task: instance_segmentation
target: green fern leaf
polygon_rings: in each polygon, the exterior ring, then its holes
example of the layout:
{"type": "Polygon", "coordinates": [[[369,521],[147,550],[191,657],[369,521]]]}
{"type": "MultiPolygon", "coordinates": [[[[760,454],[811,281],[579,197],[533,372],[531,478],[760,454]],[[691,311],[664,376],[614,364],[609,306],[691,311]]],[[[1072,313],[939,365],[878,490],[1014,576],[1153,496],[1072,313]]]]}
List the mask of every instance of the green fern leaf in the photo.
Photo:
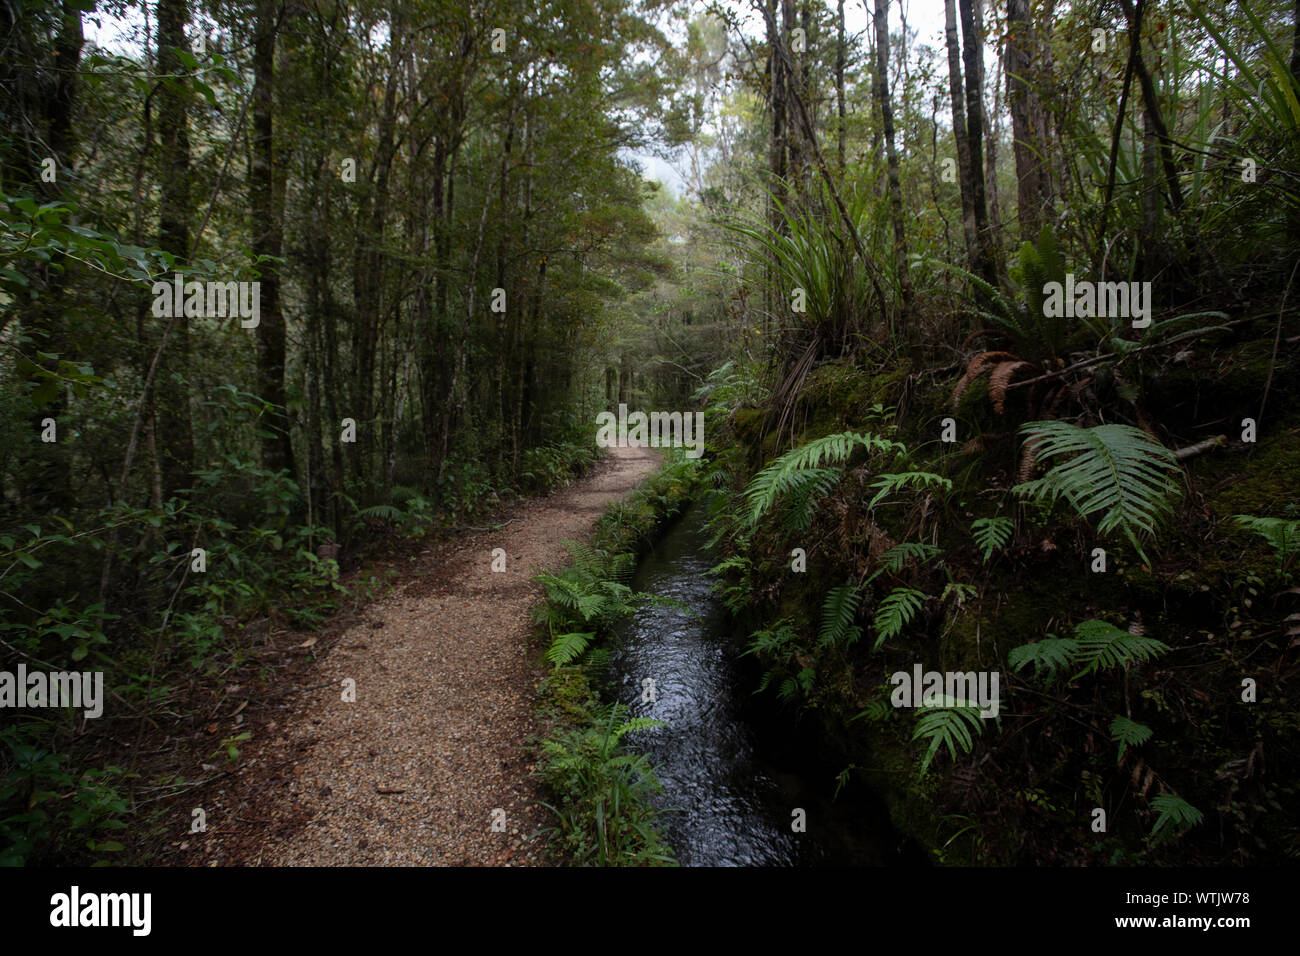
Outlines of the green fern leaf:
{"type": "Polygon", "coordinates": [[[983,720],[980,716],[978,707],[968,706],[928,705],[920,708],[912,739],[927,739],[930,744],[920,766],[920,775],[925,774],[940,746],[946,746],[952,759],[956,759],[958,748],[964,754],[969,753],[973,746],[973,736],[982,733],[983,720]]]}
{"type": "Polygon", "coordinates": [[[863,447],[872,452],[904,451],[902,444],[872,435],[862,435],[852,431],[825,436],[784,454],[770,463],[752,478],[744,493],[749,508],[744,521],[751,528],[769,511],[778,497],[789,492],[809,479],[800,477],[801,473],[816,470],[824,470],[826,465],[844,465],[856,448],[863,447]]]}
{"type": "Polygon", "coordinates": [[[1182,798],[1172,794],[1161,794],[1152,800],[1152,808],[1159,812],[1151,833],[1151,837],[1158,837],[1166,827],[1170,828],[1169,833],[1190,828],[1200,824],[1203,820],[1203,813],[1182,798]]]}
{"type": "Polygon", "coordinates": [[[1095,619],[1082,622],[1075,629],[1078,645],[1077,662],[1086,665],[1070,679],[1075,680],[1097,670],[1119,666],[1126,668],[1133,664],[1152,660],[1170,650],[1168,646],[1159,640],[1126,632],[1107,622],[1095,619]]]}
{"type": "Polygon", "coordinates": [[[1078,654],[1078,641],[1072,638],[1057,638],[1050,635],[1039,641],[1014,648],[1008,653],[1008,662],[1012,668],[1018,672],[1030,664],[1034,665],[1034,675],[1036,679],[1045,674],[1049,680],[1055,677],[1057,673],[1075,665],[1078,654]]]}
{"type": "Polygon", "coordinates": [[[1101,512],[1098,529],[1102,534],[1121,530],[1146,562],[1136,533],[1153,533],[1158,516],[1171,510],[1171,499],[1178,491],[1169,478],[1179,468],[1171,452],[1137,428],[1113,423],[1084,429],[1059,420],[1027,423],[1020,430],[1027,435],[1026,444],[1036,443],[1035,453],[1040,460],[1065,455],[1075,456],[1053,467],[1041,480],[1019,484],[1011,490],[1023,497],[1054,500],[1063,495],[1081,516],[1088,517],[1101,512]]]}
{"type": "Polygon", "coordinates": [[[1150,727],[1136,722],[1124,716],[1116,716],[1112,721],[1109,728],[1112,741],[1120,743],[1117,762],[1122,762],[1127,746],[1140,746],[1152,737],[1153,732],[1150,727]]]}
{"type": "Polygon", "coordinates": [[[853,624],[861,599],[861,593],[851,584],[830,589],[823,604],[822,619],[819,635],[819,644],[823,647],[842,643],[846,645],[854,643],[861,635],[861,628],[853,624]]]}
{"type": "Polygon", "coordinates": [[[922,591],[904,587],[899,587],[891,591],[880,603],[876,611],[874,622],[877,637],[875,648],[879,648],[884,641],[899,634],[921,608],[925,595],[922,591]]]}
{"type": "Polygon", "coordinates": [[[936,546],[917,542],[903,542],[883,552],[880,557],[881,567],[869,577],[868,581],[885,572],[896,574],[900,573],[908,561],[915,561],[918,565],[923,564],[942,553],[942,549],[936,546]]]}
{"type": "Polygon", "coordinates": [[[570,663],[583,655],[595,633],[574,633],[562,634],[556,637],[545,654],[545,658],[557,668],[570,663]]]}
{"type": "Polygon", "coordinates": [[[977,545],[981,549],[983,556],[983,561],[987,563],[994,551],[999,551],[1004,548],[1010,539],[1014,526],[1014,521],[1007,517],[999,517],[980,518],[973,521],[971,525],[971,530],[977,545]]]}
{"type": "Polygon", "coordinates": [[[953,483],[948,478],[929,472],[913,471],[880,475],[877,481],[873,482],[872,487],[879,489],[869,503],[868,508],[872,508],[885,497],[905,487],[934,488],[951,491],[953,483]]]}

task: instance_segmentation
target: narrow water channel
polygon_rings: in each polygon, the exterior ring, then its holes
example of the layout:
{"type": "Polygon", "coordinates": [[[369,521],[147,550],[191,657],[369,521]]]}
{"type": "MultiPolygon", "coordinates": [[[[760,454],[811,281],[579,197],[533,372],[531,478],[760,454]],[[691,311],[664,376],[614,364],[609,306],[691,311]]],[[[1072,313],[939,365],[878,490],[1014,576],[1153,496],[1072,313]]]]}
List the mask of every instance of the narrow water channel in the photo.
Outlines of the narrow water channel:
{"type": "Polygon", "coordinates": [[[623,626],[610,657],[611,695],[628,705],[633,715],[665,721],[668,726],[634,734],[628,743],[650,755],[664,789],[658,804],[669,811],[661,817],[667,838],[682,865],[711,866],[877,865],[890,862],[889,838],[881,832],[880,809],[843,794],[832,803],[835,770],[808,759],[809,749],[788,734],[767,732],[758,725],[790,720],[754,699],[736,658],[741,648],[729,630],[725,610],[710,590],[709,569],[716,561],[705,547],[705,507],[693,506],[643,561],[632,583],[635,589],[671,598],[694,610],[695,615],[664,605],[646,605],[623,626]],[[794,810],[806,813],[806,832],[793,832],[794,810]],[[647,677],[653,681],[654,701],[644,701],[647,677]]]}

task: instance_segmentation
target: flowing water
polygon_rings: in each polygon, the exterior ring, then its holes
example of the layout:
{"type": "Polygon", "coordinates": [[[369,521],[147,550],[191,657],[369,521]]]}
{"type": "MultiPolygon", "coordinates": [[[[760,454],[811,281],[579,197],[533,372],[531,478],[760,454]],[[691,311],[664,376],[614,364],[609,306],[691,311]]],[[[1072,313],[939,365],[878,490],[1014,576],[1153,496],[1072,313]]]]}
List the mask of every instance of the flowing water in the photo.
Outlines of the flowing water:
{"type": "Polygon", "coordinates": [[[682,865],[825,865],[880,864],[892,861],[880,806],[846,790],[832,803],[837,767],[817,765],[808,742],[790,736],[792,712],[776,713],[752,696],[752,675],[745,675],[736,657],[741,649],[730,631],[724,608],[710,590],[708,570],[715,561],[705,546],[705,508],[692,506],[643,562],[631,584],[636,589],[673,599],[694,610],[695,615],[666,605],[646,605],[624,625],[610,655],[611,695],[630,707],[632,715],[665,721],[669,726],[636,733],[627,738],[630,748],[648,753],[664,789],[659,805],[670,810],[661,817],[668,840],[682,865]],[[793,832],[797,808],[806,814],[806,832],[793,832]],[[653,680],[653,701],[648,700],[646,678],[653,680]]]}

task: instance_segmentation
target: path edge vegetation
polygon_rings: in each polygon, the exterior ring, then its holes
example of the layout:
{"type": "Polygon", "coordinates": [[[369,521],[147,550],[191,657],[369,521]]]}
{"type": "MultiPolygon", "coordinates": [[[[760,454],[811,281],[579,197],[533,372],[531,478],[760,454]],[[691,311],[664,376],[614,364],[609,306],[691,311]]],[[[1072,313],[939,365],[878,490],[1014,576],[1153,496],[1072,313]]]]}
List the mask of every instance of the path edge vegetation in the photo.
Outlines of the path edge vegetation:
{"type": "Polygon", "coordinates": [[[536,720],[543,729],[536,747],[536,772],[545,791],[544,806],[554,821],[544,832],[552,858],[570,865],[649,866],[676,865],[674,854],[665,842],[653,796],[660,788],[648,756],[637,752],[626,736],[661,722],[629,717],[623,704],[603,700],[600,688],[616,623],[655,597],[634,592],[627,584],[638,560],[690,501],[700,480],[701,462],[673,448],[661,466],[627,496],[609,504],[586,543],[566,542],[574,560],[564,568],[543,570],[535,577],[543,586],[546,598],[535,610],[541,654],[548,671],[537,687],[536,720]]]}

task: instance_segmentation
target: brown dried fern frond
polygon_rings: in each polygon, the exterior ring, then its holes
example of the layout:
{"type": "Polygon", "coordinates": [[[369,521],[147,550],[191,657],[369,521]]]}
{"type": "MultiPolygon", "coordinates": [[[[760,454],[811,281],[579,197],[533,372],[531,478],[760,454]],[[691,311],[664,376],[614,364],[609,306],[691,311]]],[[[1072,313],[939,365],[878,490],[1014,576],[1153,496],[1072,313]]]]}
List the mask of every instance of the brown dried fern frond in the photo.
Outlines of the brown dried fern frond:
{"type": "Polygon", "coordinates": [[[991,351],[978,354],[971,359],[965,372],[955,387],[952,396],[952,406],[956,409],[961,396],[974,380],[989,366],[1004,361],[1019,361],[1019,356],[1003,351],[991,351]]]}
{"type": "Polygon", "coordinates": [[[1018,371],[1027,370],[1033,370],[1037,368],[1033,363],[1021,360],[998,363],[991,372],[989,382],[989,394],[995,410],[998,414],[1004,414],[1007,388],[1012,379],[1018,371]]]}

